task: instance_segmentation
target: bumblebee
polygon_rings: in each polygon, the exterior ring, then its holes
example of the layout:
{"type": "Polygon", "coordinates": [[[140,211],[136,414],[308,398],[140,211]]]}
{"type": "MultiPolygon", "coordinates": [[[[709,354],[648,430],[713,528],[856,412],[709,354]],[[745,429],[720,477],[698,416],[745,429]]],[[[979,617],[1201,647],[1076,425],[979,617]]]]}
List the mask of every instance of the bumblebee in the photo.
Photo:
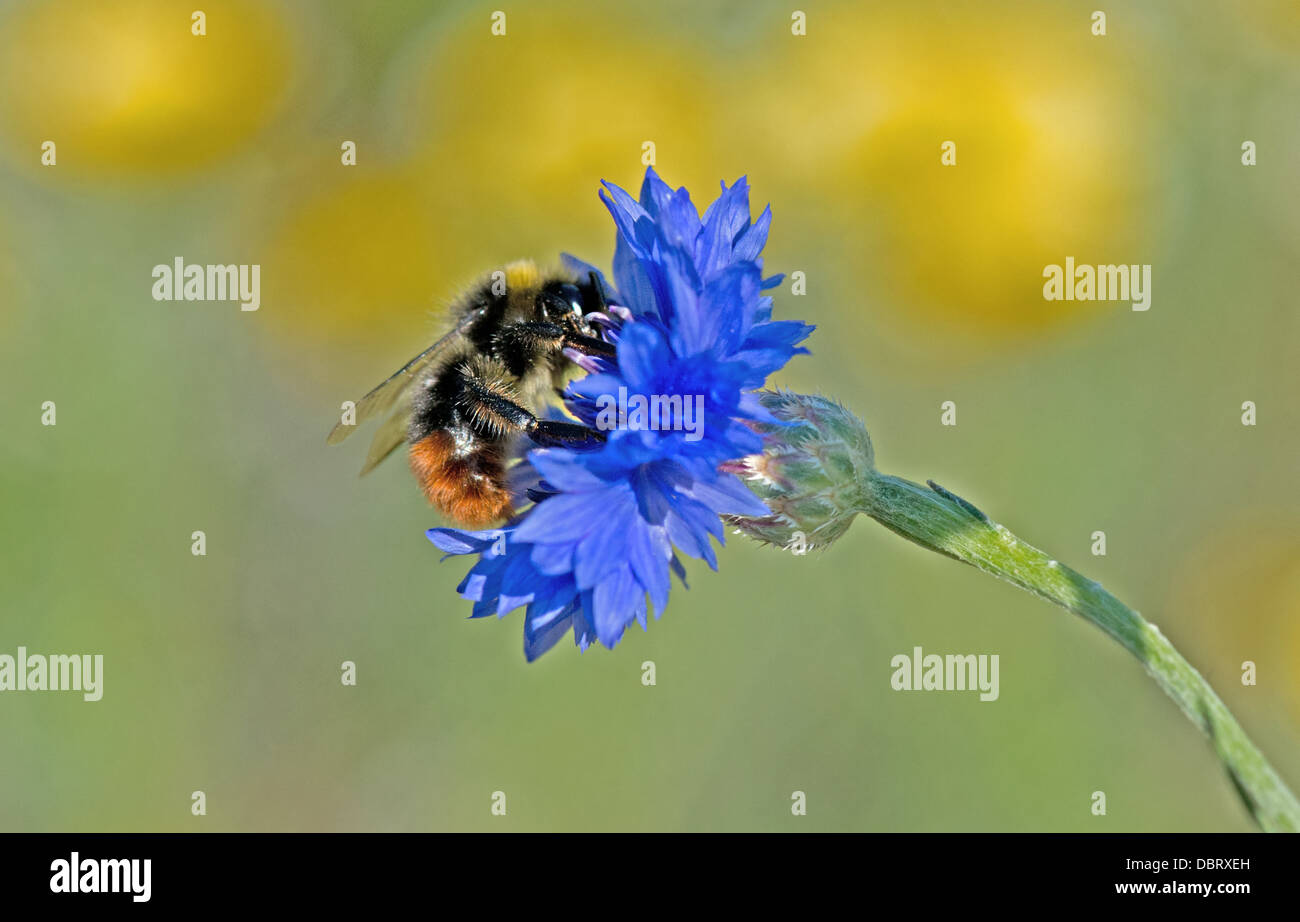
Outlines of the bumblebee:
{"type": "Polygon", "coordinates": [[[576,422],[539,418],[547,400],[572,377],[577,367],[573,356],[615,357],[615,347],[603,339],[592,321],[606,312],[608,306],[598,276],[591,272],[585,280],[565,273],[543,274],[531,261],[515,262],[472,287],[453,304],[453,328],[356,403],[354,420],[339,421],[326,438],[329,445],[344,441],[364,421],[385,417],[373,438],[361,474],[368,473],[403,443],[407,443],[411,470],[429,501],[447,517],[472,528],[485,526],[513,515],[514,494],[506,476],[511,443],[522,436],[541,446],[595,446],[605,435],[576,422]]]}

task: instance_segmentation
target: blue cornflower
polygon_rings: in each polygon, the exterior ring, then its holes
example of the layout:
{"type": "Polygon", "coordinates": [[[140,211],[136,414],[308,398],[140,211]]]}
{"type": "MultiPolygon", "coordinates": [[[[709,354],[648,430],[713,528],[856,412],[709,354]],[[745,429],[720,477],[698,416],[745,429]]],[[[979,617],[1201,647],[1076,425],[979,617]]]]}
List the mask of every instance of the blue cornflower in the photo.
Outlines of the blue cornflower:
{"type": "Polygon", "coordinates": [[[746,180],[727,186],[701,219],[685,188],[673,191],[649,168],[638,200],[608,182],[601,194],[618,227],[612,286],[595,268],[568,257],[575,269],[597,272],[612,308],[602,320],[607,340],[616,344],[616,359],[572,356],[589,373],[565,390],[565,406],[573,416],[607,434],[597,449],[533,449],[515,473],[532,475],[534,504],[500,529],[474,532],[444,528],[429,529],[428,537],[447,554],[479,554],[479,559],[457,590],[474,604],[471,616],[502,615],[525,605],[525,657],[533,661],[570,630],[582,650],[594,640],[613,648],[631,621],[647,626],[647,600],[656,619],[669,600],[670,571],[685,576],[678,553],[717,565],[711,538],[724,541],[722,515],[766,516],[768,510],[734,474],[719,470],[721,464],[761,451],[764,441],[749,423],[778,423],[754,393],[801,348],[812,327],[796,321],[771,321],[772,299],[762,293],[780,283],[781,276],[763,277],[760,254],[771,222],[770,208],[751,224],[746,180]]]}

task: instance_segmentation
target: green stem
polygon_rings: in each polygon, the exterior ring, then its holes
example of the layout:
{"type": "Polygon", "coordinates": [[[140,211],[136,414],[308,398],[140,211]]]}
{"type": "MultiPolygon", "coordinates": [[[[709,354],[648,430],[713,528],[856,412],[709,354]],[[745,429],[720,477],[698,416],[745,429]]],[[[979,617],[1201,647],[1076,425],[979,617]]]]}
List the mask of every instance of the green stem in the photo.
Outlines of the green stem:
{"type": "Polygon", "coordinates": [[[1134,655],[1195,725],[1210,738],[1236,787],[1260,826],[1267,831],[1300,831],[1300,804],[1202,676],[1185,660],[1159,630],[1099,585],[1022,541],[961,498],[932,483],[929,487],[872,471],[865,476],[866,497],[861,510],[895,532],[920,545],[972,565],[1078,615],[1100,627],[1134,655]]]}

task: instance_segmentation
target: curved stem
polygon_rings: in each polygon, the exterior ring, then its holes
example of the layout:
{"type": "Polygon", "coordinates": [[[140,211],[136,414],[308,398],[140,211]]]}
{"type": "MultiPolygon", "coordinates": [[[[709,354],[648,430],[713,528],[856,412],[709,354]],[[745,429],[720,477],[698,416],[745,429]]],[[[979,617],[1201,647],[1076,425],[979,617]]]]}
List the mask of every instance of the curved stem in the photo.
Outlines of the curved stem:
{"type": "Polygon", "coordinates": [[[1022,541],[967,502],[932,482],[928,488],[907,480],[873,472],[866,476],[866,499],[861,511],[912,542],[974,566],[1078,615],[1100,627],[1134,655],[1195,725],[1210,738],[1238,791],[1261,827],[1267,831],[1300,831],[1300,804],[1202,676],[1185,660],[1159,630],[1099,585],[1022,541]]]}

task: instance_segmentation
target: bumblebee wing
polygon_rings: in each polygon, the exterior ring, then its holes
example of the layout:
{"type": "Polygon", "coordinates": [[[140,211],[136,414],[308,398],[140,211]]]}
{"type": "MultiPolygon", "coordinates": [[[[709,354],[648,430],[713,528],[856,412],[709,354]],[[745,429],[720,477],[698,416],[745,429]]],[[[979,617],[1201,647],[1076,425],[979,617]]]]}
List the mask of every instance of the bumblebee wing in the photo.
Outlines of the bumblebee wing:
{"type": "Polygon", "coordinates": [[[408,412],[400,411],[395,413],[382,423],[373,438],[360,474],[364,475],[368,473],[407,440],[408,420],[408,412]]]}
{"type": "Polygon", "coordinates": [[[376,465],[404,440],[410,386],[419,379],[423,371],[440,360],[462,341],[465,333],[482,314],[481,309],[468,314],[450,331],[359,400],[355,409],[355,424],[336,423],[327,437],[327,444],[338,444],[352,434],[362,423],[395,410],[380,428],[372,442],[363,473],[376,465]]]}

